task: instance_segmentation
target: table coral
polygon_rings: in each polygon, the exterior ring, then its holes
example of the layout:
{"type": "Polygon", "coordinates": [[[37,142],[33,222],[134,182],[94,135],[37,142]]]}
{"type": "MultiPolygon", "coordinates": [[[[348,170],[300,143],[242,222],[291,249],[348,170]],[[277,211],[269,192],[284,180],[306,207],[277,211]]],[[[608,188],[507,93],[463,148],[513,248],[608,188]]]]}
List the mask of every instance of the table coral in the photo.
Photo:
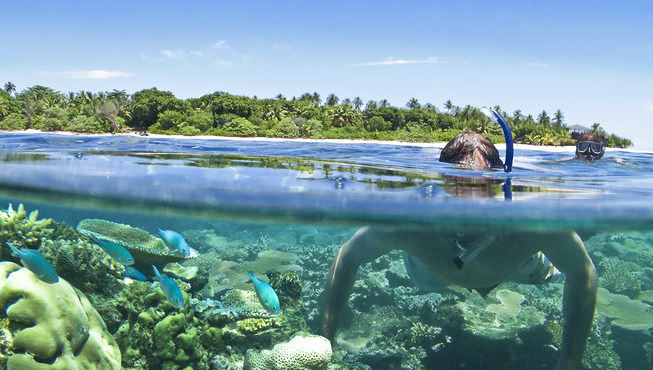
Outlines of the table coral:
{"type": "Polygon", "coordinates": [[[0,306],[9,321],[11,329],[18,328],[13,334],[13,353],[7,360],[7,369],[32,369],[36,368],[65,369],[120,369],[121,355],[115,340],[107,331],[103,321],[83,293],[73,287],[61,278],[58,284],[46,284],[41,281],[30,271],[10,262],[0,262],[0,306]]]}
{"type": "Polygon", "coordinates": [[[129,225],[117,223],[101,219],[83,219],[77,226],[77,230],[83,234],[97,238],[97,239],[114,243],[121,245],[130,251],[135,261],[133,267],[142,272],[151,271],[151,264],[161,268],[165,265],[172,262],[178,262],[192,258],[194,256],[184,257],[169,252],[163,240],[150,234],[146,231],[129,225]]]}

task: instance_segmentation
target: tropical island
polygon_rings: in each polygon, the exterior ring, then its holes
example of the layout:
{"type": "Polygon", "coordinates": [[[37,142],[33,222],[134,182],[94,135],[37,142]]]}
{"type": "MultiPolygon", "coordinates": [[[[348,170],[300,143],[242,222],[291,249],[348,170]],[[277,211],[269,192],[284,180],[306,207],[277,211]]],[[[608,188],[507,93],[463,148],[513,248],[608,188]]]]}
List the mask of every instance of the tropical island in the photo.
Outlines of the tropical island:
{"type": "MultiPolygon", "coordinates": [[[[0,92],[0,130],[18,130],[35,129],[43,131],[67,131],[81,133],[109,133],[136,132],[192,136],[199,135],[323,139],[353,139],[422,142],[446,142],[462,131],[471,130],[483,134],[496,143],[505,142],[501,128],[490,121],[479,108],[468,105],[460,107],[447,100],[441,110],[431,103],[422,104],[414,97],[402,107],[391,106],[387,100],[363,102],[360,97],[340,99],[334,94],[328,95],[324,101],[316,91],[288,99],[281,94],[272,99],[232,95],[225,92],[216,92],[196,98],[177,99],[172,92],[152,88],[141,90],[129,96],[124,89],[97,93],[85,91],[62,93],[48,87],[37,85],[17,92],[14,84],[8,81],[0,92]]],[[[516,142],[535,145],[573,145],[572,130],[565,124],[563,111],[557,110],[552,117],[544,110],[535,118],[518,110],[510,114],[495,106],[510,125],[516,142]]],[[[608,147],[626,148],[632,146],[631,140],[606,133],[598,122],[588,129],[601,137],[608,136],[608,147]]]]}

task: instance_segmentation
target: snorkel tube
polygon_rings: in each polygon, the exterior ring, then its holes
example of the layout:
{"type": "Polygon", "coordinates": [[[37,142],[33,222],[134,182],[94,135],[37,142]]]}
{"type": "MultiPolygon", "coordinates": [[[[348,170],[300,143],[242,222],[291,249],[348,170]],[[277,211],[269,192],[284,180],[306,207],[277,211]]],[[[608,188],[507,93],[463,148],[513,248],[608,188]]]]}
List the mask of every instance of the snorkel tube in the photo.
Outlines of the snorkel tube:
{"type": "Polygon", "coordinates": [[[494,109],[482,107],[481,111],[491,120],[495,123],[499,124],[503,131],[505,139],[506,145],[506,155],[504,163],[504,168],[505,172],[511,172],[512,168],[513,160],[514,153],[513,140],[512,134],[508,124],[502,116],[494,109]]]}

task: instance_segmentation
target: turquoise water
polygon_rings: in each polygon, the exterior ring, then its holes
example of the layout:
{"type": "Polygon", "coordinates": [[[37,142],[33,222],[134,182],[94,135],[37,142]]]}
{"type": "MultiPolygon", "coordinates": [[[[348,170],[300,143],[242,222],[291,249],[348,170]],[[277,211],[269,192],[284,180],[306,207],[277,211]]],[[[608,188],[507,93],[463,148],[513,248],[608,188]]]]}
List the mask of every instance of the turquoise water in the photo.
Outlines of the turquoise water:
{"type": "MultiPolygon", "coordinates": [[[[0,208],[22,204],[27,212],[39,209],[39,216],[74,229],[83,219],[101,219],[134,227],[156,236],[158,228],[176,230],[186,237],[195,257],[179,263],[184,269],[197,268],[197,277],[174,275],[188,295],[183,321],[163,342],[154,326],[179,312],[152,299],[136,304],[129,289],[152,293],[158,288],[147,283],[123,285],[121,270],[106,273],[117,282],[109,288],[68,269],[58,273],[88,296],[119,345],[124,368],[238,368],[244,364],[246,350],[259,351],[289,340],[298,330],[318,334],[323,293],[329,267],[338,249],[362,226],[424,230],[446,233],[489,233],[577,231],[599,272],[599,305],[584,360],[587,368],[652,368],[653,234],[653,154],[609,149],[602,160],[590,163],[573,158],[573,148],[550,150],[534,147],[517,147],[513,172],[467,170],[436,161],[442,146],[282,141],[180,139],[131,136],[83,136],[11,133],[0,135],[0,208]],[[293,300],[281,297],[284,319],[254,332],[243,329],[245,320],[268,320],[256,316],[219,318],[206,306],[231,290],[254,290],[243,269],[252,269],[260,277],[281,272],[296,274],[303,288],[293,300]],[[139,314],[156,308],[158,314],[152,323],[139,314]],[[208,340],[202,333],[217,332],[220,339],[208,340]],[[106,308],[117,301],[129,309],[106,308]],[[195,334],[191,347],[185,341],[195,334]]],[[[428,293],[414,286],[404,266],[402,254],[396,250],[362,266],[343,315],[333,349],[332,365],[347,368],[476,368],[482,364],[495,368],[550,368],[555,365],[560,331],[563,277],[542,285],[504,283],[483,294],[455,287],[428,293]],[[493,311],[496,304],[508,310],[499,314],[493,311]]],[[[57,228],[44,239],[75,238],[57,228]]],[[[137,261],[140,268],[149,268],[149,261],[137,261]]]]}

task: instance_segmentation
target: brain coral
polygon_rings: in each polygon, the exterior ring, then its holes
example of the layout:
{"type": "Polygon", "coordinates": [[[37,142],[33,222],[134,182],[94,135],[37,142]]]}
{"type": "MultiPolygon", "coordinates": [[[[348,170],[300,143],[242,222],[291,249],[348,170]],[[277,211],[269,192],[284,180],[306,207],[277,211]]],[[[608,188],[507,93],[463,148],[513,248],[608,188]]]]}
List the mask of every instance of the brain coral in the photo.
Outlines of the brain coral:
{"type": "Polygon", "coordinates": [[[326,369],[331,361],[332,351],[331,344],[326,338],[319,336],[298,336],[293,337],[289,342],[276,344],[272,350],[263,350],[259,352],[252,350],[247,351],[244,365],[244,369],[250,369],[254,370],[263,369],[284,370],[297,369],[326,369]]]}
{"type": "Polygon", "coordinates": [[[7,359],[7,369],[120,369],[121,355],[115,340],[107,331],[103,321],[84,294],[62,279],[56,284],[48,284],[41,281],[29,270],[10,262],[0,262],[0,316],[6,316],[14,335],[12,346],[13,353],[7,359]]]}

